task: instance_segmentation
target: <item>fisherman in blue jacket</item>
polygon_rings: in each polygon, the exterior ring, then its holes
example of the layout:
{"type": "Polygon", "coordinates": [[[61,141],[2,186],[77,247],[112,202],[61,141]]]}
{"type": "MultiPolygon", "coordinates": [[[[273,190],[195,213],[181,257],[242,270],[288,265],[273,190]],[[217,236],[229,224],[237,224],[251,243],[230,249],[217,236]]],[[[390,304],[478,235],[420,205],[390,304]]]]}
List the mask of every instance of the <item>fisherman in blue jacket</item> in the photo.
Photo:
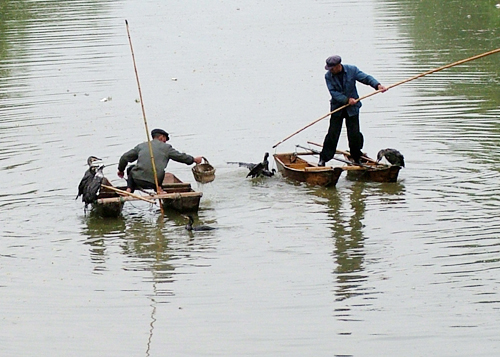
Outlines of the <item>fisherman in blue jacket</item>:
{"type": "Polygon", "coordinates": [[[353,65],[341,64],[341,57],[337,55],[326,58],[326,64],[325,68],[328,72],[325,75],[326,84],[331,95],[331,112],[349,103],[349,106],[331,115],[329,129],[324,141],[323,146],[318,165],[323,166],[334,157],[336,150],[342,127],[343,119],[345,118],[351,158],[358,164],[362,154],[361,150],[363,145],[363,137],[360,131],[359,120],[359,109],[362,105],[360,101],[356,101],[359,97],[356,87],[356,81],[360,82],[384,93],[388,89],[382,85],[373,77],[363,72],[353,65]]]}

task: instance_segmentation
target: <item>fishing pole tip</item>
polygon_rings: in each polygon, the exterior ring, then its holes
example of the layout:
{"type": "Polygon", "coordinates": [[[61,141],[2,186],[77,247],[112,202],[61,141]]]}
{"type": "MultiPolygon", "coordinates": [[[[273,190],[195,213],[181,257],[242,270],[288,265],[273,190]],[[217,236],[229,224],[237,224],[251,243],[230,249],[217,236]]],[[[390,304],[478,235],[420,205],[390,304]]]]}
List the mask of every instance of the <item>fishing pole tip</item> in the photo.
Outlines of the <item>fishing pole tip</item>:
{"type": "Polygon", "coordinates": [[[126,18],[125,21],[126,25],[128,25],[128,22],[126,18]]]}

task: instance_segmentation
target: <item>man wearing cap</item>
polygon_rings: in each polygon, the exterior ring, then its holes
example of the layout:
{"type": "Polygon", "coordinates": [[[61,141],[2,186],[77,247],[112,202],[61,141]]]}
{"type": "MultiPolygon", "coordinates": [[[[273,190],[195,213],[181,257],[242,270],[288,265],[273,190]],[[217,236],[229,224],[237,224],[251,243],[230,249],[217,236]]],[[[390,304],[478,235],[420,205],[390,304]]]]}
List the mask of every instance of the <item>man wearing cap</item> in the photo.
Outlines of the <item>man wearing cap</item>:
{"type": "MultiPolygon", "coordinates": [[[[154,177],[151,155],[148,142],[143,142],[122,155],[119,161],[118,168],[118,177],[124,178],[124,171],[128,163],[136,162],[136,164],[128,167],[127,172],[127,192],[134,192],[135,188],[156,189],[156,185],[154,177]]],[[[151,143],[158,183],[160,187],[160,192],[166,168],[170,159],[189,165],[195,163],[200,164],[202,161],[202,157],[195,157],[175,150],[171,145],[166,143],[169,139],[169,134],[165,131],[161,129],[155,129],[151,131],[152,139],[151,143]]]]}
{"type": "Polygon", "coordinates": [[[341,56],[336,55],[326,58],[326,64],[325,68],[328,72],[325,75],[326,84],[331,95],[331,102],[330,110],[333,111],[349,103],[349,106],[331,115],[330,124],[323,146],[318,165],[323,166],[334,157],[336,150],[342,127],[343,119],[345,119],[349,144],[350,153],[354,161],[358,163],[362,154],[361,150],[363,145],[363,137],[360,131],[359,120],[359,109],[361,105],[356,87],[356,81],[360,82],[382,92],[384,92],[388,89],[382,85],[373,77],[363,72],[353,65],[341,64],[341,56]]]}

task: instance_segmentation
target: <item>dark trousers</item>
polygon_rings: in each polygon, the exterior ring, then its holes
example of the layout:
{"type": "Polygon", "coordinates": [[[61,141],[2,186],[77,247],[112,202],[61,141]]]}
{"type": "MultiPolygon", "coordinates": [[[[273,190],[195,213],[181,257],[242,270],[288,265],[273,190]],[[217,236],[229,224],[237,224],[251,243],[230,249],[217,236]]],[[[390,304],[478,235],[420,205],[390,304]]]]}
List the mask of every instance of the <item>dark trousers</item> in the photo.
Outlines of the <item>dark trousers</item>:
{"type": "MultiPolygon", "coordinates": [[[[156,185],[157,184],[146,181],[138,179],[135,179],[133,176],[132,167],[135,165],[132,165],[127,168],[127,187],[131,189],[131,192],[133,192],[137,189],[155,189],[156,191],[156,185]]],[[[163,179],[159,181],[159,185],[161,186],[163,179]]]]}
{"type": "Polygon", "coordinates": [[[361,150],[363,145],[363,137],[360,131],[359,122],[359,115],[349,116],[348,115],[346,108],[339,113],[335,113],[331,115],[329,129],[327,134],[325,137],[322,151],[320,155],[320,159],[327,162],[334,157],[342,128],[343,121],[345,118],[350,152],[351,156],[354,161],[359,161],[362,154],[361,150]]]}

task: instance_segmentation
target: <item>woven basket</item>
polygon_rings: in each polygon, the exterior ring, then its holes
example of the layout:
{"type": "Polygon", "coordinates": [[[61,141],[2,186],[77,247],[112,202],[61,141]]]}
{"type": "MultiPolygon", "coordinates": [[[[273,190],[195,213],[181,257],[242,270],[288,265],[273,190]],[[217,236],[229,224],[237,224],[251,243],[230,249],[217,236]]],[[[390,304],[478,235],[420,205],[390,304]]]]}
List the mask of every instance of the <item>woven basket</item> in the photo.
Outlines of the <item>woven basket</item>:
{"type": "Polygon", "coordinates": [[[193,174],[196,181],[202,183],[208,183],[214,181],[215,177],[215,169],[208,161],[204,156],[203,158],[204,162],[200,164],[196,164],[192,169],[193,174]]]}

